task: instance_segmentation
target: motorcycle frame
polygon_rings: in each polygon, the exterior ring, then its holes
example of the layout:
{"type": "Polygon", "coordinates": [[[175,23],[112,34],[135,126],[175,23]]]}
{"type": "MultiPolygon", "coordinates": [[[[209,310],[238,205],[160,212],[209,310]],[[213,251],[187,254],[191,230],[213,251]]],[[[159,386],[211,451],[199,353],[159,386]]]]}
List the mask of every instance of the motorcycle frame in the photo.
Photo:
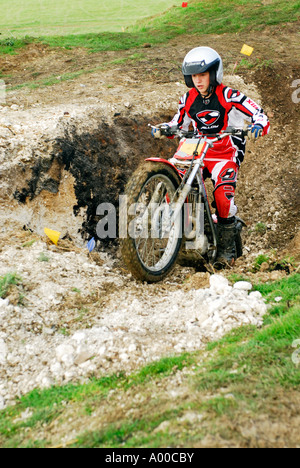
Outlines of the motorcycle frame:
{"type": "MultiPolygon", "coordinates": [[[[199,187],[199,195],[203,197],[204,206],[208,216],[209,223],[213,238],[213,246],[208,250],[213,251],[212,260],[215,259],[217,252],[217,235],[214,221],[213,221],[211,209],[203,176],[204,159],[209,148],[213,146],[213,142],[210,142],[205,136],[204,139],[200,154],[197,153],[197,147],[190,164],[190,167],[183,176],[176,166],[168,160],[161,158],[147,158],[146,161],[166,164],[171,167],[181,180],[181,184],[178,189],[180,193],[180,188],[182,189],[178,199],[176,202],[176,207],[173,215],[173,219],[171,225],[173,225],[185,202],[188,202],[188,197],[192,189],[192,183],[196,180],[199,187]],[[186,177],[188,181],[184,181],[186,177]]],[[[200,144],[201,139],[197,138],[200,144]]],[[[219,137],[215,141],[220,139],[219,137]]]]}

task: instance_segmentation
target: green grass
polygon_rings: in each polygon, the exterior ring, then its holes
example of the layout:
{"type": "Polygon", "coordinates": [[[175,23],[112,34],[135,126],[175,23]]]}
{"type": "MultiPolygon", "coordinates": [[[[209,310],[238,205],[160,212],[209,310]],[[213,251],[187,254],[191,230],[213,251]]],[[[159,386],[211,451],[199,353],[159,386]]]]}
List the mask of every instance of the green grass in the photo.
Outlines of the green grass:
{"type": "Polygon", "coordinates": [[[131,0],[84,0],[45,0],[38,2],[35,0],[0,0],[1,15],[0,24],[0,30],[3,36],[14,36],[19,37],[27,35],[34,36],[64,34],[75,34],[83,32],[88,33],[96,33],[108,31],[113,32],[118,32],[143,18],[163,12],[170,7],[175,4],[179,5],[179,0],[140,0],[131,1],[131,0]]]}
{"type": "MultiPolygon", "coordinates": [[[[112,424],[106,429],[83,433],[73,445],[79,447],[149,447],[190,446],[191,442],[200,440],[207,435],[207,430],[201,430],[201,425],[190,427],[188,432],[185,427],[178,428],[178,420],[188,410],[201,414],[205,414],[210,423],[208,432],[213,435],[218,425],[222,426],[222,422],[226,416],[231,422],[240,411],[249,412],[250,418],[260,411],[262,403],[271,400],[273,407],[278,388],[282,388],[287,390],[297,389],[300,383],[300,370],[293,363],[291,358],[293,350],[291,343],[300,336],[299,300],[298,304],[291,308],[286,315],[277,320],[273,320],[272,324],[259,331],[254,327],[248,326],[233,331],[218,342],[209,344],[208,349],[213,352],[213,357],[207,359],[199,365],[188,382],[190,386],[190,399],[183,402],[178,401],[176,405],[162,413],[158,411],[151,414],[146,409],[141,419],[132,421],[128,419],[112,424]],[[166,429],[163,433],[157,434],[153,433],[153,429],[159,426],[162,421],[169,421],[173,431],[166,429]],[[226,388],[230,397],[218,394],[219,390],[226,388]],[[203,395],[212,395],[208,398],[203,400],[203,395]]],[[[288,283],[292,283],[290,278],[280,283],[282,288],[288,283]]],[[[299,275],[292,280],[299,282],[299,275]]]]}
{"type": "Polygon", "coordinates": [[[291,0],[287,2],[283,0],[274,0],[265,5],[259,0],[252,0],[250,5],[249,0],[215,0],[213,3],[208,0],[198,1],[190,2],[188,9],[181,9],[181,8],[170,10],[160,17],[156,18],[151,21],[145,21],[143,26],[137,26],[135,30],[146,30],[150,28],[175,30],[178,32],[205,33],[216,33],[221,34],[227,32],[239,32],[249,27],[258,28],[262,26],[279,24],[299,19],[299,0],[291,0]]]}
{"type": "MultiPolygon", "coordinates": [[[[163,43],[181,34],[211,34],[236,33],[251,29],[258,31],[268,25],[282,25],[299,20],[300,0],[275,0],[265,5],[259,0],[253,0],[250,7],[248,0],[198,0],[190,1],[188,8],[181,8],[181,1],[159,2],[123,2],[134,7],[134,13],[129,9],[119,10],[117,1],[110,2],[110,6],[107,10],[96,13],[86,24],[83,19],[75,30],[72,25],[74,20],[82,17],[82,10],[78,9],[82,2],[69,2],[73,5],[66,14],[65,9],[68,2],[44,1],[43,6],[50,5],[44,14],[36,8],[36,3],[32,0],[25,2],[20,2],[27,12],[25,16],[21,14],[22,10],[16,6],[17,0],[8,3],[7,14],[2,17],[3,22],[0,26],[4,39],[0,41],[0,53],[14,53],[31,41],[40,41],[52,47],[86,47],[92,52],[111,50],[125,50],[142,46],[146,41],[154,44],[163,43]],[[178,5],[152,18],[138,21],[135,26],[130,26],[125,32],[121,32],[121,28],[113,29],[107,19],[114,19],[114,12],[118,11],[118,17],[127,26],[125,18],[132,23],[142,16],[154,15],[167,9],[173,4],[178,5]],[[19,12],[9,16],[10,10],[19,12]],[[53,26],[51,30],[46,29],[48,24],[53,26]],[[93,25],[101,22],[101,28],[93,25]],[[27,22],[31,27],[26,27],[27,22]]],[[[100,4],[94,0],[85,3],[87,11],[87,3],[95,6],[100,4]]]]}
{"type": "Polygon", "coordinates": [[[49,257],[43,252],[41,252],[38,258],[39,261],[42,262],[49,262],[49,257]]]}
{"type": "MultiPolygon", "coordinates": [[[[296,366],[292,359],[294,341],[300,338],[300,309],[299,292],[300,274],[295,274],[273,283],[255,285],[270,304],[279,293],[289,305],[280,315],[273,315],[271,310],[266,324],[259,330],[253,326],[241,327],[233,330],[221,339],[208,345],[205,351],[165,358],[147,365],[139,371],[127,376],[122,374],[93,379],[84,385],[70,384],[45,390],[37,389],[20,398],[15,405],[0,412],[0,447],[48,447],[52,445],[51,440],[38,439],[40,433],[55,422],[58,428],[72,415],[83,428],[75,440],[69,441],[69,445],[76,447],[186,447],[210,434],[224,431],[229,438],[237,437],[235,428],[240,414],[248,415],[250,423],[269,407],[273,418],[277,407],[275,403],[281,394],[285,395],[300,388],[300,366],[296,366]],[[181,375],[181,386],[186,389],[185,396],[172,399],[169,394],[173,378],[185,370],[189,373],[181,375]],[[184,423],[184,415],[190,411],[203,417],[205,425],[184,423]],[[20,417],[26,410],[30,413],[26,420],[20,417]],[[143,396],[142,402],[135,401],[138,394],[143,396]],[[97,430],[88,430],[89,425],[97,426],[97,430]],[[102,412],[107,416],[101,419],[102,412]],[[163,422],[164,428],[158,429],[163,422]]],[[[284,403],[278,402],[278,412],[284,403]]]]}
{"type": "MultiPolygon", "coordinates": [[[[138,372],[127,377],[123,374],[109,376],[98,379],[92,379],[88,384],[82,385],[76,385],[70,384],[59,387],[52,387],[46,390],[42,390],[36,389],[19,399],[16,406],[12,407],[0,412],[0,446],[10,447],[33,446],[33,442],[23,444],[21,433],[27,428],[39,427],[49,424],[60,416],[68,405],[77,404],[83,405],[86,413],[90,413],[92,406],[99,403],[108,396],[109,392],[116,389],[120,392],[124,392],[133,387],[149,384],[155,378],[161,379],[169,375],[176,369],[181,369],[193,362],[193,356],[184,354],[177,357],[164,358],[157,362],[152,363],[144,367],[138,372]],[[24,421],[18,421],[18,417],[29,407],[32,414],[24,421]]],[[[39,446],[43,446],[43,442],[34,442],[39,446]]]]}
{"type": "Polygon", "coordinates": [[[8,294],[11,287],[21,285],[22,281],[21,277],[16,273],[9,273],[5,275],[0,277],[0,298],[5,299],[8,294]]]}
{"type": "MultiPolygon", "coordinates": [[[[270,311],[270,317],[275,316],[280,316],[288,312],[290,308],[299,303],[300,299],[300,274],[296,274],[291,276],[285,281],[278,281],[271,283],[265,283],[255,286],[254,288],[262,293],[266,299],[266,301],[273,305],[270,311]],[[276,305],[275,298],[282,298],[276,305]]],[[[270,318],[266,319],[266,323],[270,323],[270,318]]]]}

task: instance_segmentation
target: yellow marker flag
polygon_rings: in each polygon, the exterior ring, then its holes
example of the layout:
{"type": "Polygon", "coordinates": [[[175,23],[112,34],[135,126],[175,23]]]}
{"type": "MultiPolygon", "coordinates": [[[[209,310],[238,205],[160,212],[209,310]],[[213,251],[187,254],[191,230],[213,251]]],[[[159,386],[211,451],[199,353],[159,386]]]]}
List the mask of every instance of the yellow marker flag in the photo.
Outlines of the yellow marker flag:
{"type": "Polygon", "coordinates": [[[245,44],[244,44],[240,52],[242,54],[249,56],[253,53],[254,49],[254,48],[251,47],[245,44]]]}
{"type": "Polygon", "coordinates": [[[57,245],[59,238],[61,234],[60,232],[54,231],[50,229],[46,228],[45,227],[44,231],[48,238],[56,245],[57,245]]]}

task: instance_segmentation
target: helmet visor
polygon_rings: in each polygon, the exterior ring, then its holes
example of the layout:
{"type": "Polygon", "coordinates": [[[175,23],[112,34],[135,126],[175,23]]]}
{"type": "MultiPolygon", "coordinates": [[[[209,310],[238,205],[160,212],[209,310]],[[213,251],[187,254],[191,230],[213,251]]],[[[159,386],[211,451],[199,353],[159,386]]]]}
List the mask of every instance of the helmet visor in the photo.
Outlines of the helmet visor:
{"type": "Polygon", "coordinates": [[[219,58],[208,64],[206,64],[205,60],[194,62],[187,62],[183,63],[182,70],[183,74],[186,75],[194,75],[202,73],[204,73],[218,66],[219,60],[219,58]]]}

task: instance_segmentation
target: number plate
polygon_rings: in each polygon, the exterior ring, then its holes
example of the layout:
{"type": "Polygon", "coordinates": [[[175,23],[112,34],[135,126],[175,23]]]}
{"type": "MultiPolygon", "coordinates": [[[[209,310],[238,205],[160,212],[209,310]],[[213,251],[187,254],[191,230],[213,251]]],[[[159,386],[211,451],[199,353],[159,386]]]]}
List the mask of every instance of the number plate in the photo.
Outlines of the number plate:
{"type": "MultiPolygon", "coordinates": [[[[195,151],[199,142],[199,139],[183,139],[179,146],[177,151],[175,155],[174,154],[175,157],[184,158],[191,157],[195,151]]],[[[199,156],[204,145],[203,143],[200,143],[197,151],[199,156]]]]}

